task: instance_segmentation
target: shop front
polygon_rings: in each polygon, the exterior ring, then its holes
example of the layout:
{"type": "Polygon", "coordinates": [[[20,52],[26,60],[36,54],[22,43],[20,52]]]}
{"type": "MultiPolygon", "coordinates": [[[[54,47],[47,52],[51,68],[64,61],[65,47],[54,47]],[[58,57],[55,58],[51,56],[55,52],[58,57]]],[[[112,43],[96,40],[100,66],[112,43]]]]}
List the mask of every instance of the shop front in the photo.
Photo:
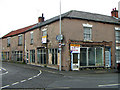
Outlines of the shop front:
{"type": "Polygon", "coordinates": [[[88,44],[86,45],[75,43],[74,44],[70,44],[71,61],[71,70],[79,70],[81,68],[85,68],[100,67],[111,67],[111,50],[110,46],[107,46],[107,47],[103,45],[99,45],[94,43],[94,45],[92,44],[93,45],[88,44]]]}

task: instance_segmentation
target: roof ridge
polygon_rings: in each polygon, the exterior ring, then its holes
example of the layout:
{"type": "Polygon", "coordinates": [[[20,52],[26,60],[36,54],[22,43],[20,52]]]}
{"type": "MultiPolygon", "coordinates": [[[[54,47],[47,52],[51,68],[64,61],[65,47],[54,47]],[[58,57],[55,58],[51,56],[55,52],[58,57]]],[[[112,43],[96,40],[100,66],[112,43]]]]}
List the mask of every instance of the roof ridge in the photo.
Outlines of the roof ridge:
{"type": "Polygon", "coordinates": [[[108,15],[104,15],[99,13],[95,13],[83,11],[74,10],[70,10],[72,11],[79,12],[92,14],[97,15],[105,16],[112,17],[108,15]]]}

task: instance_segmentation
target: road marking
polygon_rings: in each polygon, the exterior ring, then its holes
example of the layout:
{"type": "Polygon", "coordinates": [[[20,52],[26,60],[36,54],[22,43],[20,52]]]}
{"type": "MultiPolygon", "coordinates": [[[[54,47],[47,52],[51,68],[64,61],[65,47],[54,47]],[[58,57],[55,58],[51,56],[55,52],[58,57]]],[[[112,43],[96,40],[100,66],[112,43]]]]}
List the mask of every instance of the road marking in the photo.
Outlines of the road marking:
{"type": "Polygon", "coordinates": [[[32,77],[30,78],[27,79],[29,80],[34,79],[32,77]]]}
{"type": "Polygon", "coordinates": [[[8,73],[8,72],[5,68],[1,67],[0,66],[1,70],[7,71],[4,73],[0,74],[0,75],[4,75],[8,73]]]}
{"type": "Polygon", "coordinates": [[[15,85],[19,83],[20,82],[16,82],[11,85],[15,85]]]}
{"type": "Polygon", "coordinates": [[[120,85],[120,84],[108,84],[104,85],[98,85],[99,87],[103,87],[112,86],[116,86],[120,85]]]}
{"type": "Polygon", "coordinates": [[[27,80],[23,80],[21,81],[22,83],[26,81],[27,80]]]}
{"type": "Polygon", "coordinates": [[[33,78],[36,78],[38,76],[33,76],[33,78]]]}
{"type": "MultiPolygon", "coordinates": [[[[27,80],[25,79],[19,82],[16,82],[11,84],[12,86],[20,83],[21,82],[22,83],[28,80],[34,79],[32,78],[35,77],[33,78],[37,77],[43,73],[41,72],[43,71],[39,70],[39,73],[35,76],[28,78],[27,80]]],[[[6,88],[10,86],[11,85],[5,85],[7,86],[0,87],[0,89],[6,88]]],[[[5,69],[4,68],[4,70],[5,70],[5,69]]]]}
{"type": "Polygon", "coordinates": [[[7,85],[2,87],[1,88],[1,89],[9,87],[11,85],[7,85]]]}

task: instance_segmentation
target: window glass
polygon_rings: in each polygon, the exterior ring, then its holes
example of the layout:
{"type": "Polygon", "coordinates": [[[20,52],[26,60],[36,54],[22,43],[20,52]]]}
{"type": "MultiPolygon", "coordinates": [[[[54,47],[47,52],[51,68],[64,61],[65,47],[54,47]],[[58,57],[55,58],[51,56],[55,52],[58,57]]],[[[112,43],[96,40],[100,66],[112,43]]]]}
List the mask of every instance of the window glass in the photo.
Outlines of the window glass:
{"type": "Polygon", "coordinates": [[[84,40],[91,40],[91,28],[85,27],[84,28],[84,40]]]}

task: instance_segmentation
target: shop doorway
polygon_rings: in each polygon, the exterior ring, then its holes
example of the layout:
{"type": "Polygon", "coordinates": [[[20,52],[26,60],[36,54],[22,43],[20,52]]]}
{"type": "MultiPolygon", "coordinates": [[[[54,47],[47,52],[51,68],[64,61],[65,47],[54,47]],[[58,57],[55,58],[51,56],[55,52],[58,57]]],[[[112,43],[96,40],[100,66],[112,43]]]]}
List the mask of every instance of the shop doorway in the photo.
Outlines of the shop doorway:
{"type": "Polygon", "coordinates": [[[72,70],[79,70],[79,62],[80,54],[78,53],[72,53],[71,57],[72,59],[71,58],[72,62],[71,60],[72,63],[71,64],[72,70]]]}

